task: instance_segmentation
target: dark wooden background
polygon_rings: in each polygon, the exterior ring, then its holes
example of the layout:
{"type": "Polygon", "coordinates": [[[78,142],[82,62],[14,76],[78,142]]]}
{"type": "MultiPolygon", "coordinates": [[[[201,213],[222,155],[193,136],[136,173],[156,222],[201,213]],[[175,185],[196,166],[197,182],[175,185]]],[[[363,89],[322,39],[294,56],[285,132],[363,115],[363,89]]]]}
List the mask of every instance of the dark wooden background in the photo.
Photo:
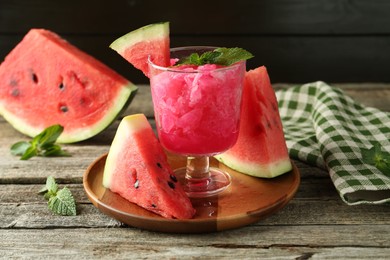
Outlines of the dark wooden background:
{"type": "Polygon", "coordinates": [[[163,21],[171,21],[171,46],[194,45],[216,45],[230,47],[238,46],[249,49],[256,57],[248,63],[248,68],[266,65],[273,82],[299,83],[320,80],[330,82],[390,82],[390,1],[386,0],[226,0],[217,1],[209,0],[185,1],[141,0],[10,0],[0,0],[0,61],[16,45],[31,27],[50,29],[80,48],[104,62],[135,83],[147,83],[147,79],[107,46],[116,38],[130,31],[147,24],[163,21]]]}

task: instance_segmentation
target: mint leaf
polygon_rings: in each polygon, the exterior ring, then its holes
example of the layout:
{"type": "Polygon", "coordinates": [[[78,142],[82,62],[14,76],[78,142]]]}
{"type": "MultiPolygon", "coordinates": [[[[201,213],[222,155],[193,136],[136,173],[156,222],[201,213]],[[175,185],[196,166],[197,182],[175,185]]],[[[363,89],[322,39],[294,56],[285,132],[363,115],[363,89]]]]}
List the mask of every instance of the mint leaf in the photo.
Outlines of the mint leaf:
{"type": "Polygon", "coordinates": [[[38,192],[41,193],[48,192],[55,195],[56,194],[58,190],[58,186],[54,178],[55,177],[50,176],[48,177],[47,178],[45,186],[38,192]]]}
{"type": "Polygon", "coordinates": [[[60,125],[52,125],[47,128],[35,137],[34,136],[33,142],[36,142],[40,147],[41,148],[49,147],[54,144],[63,131],[63,127],[60,125]]]}
{"type": "Polygon", "coordinates": [[[228,66],[233,64],[242,60],[247,60],[253,57],[253,55],[247,51],[241,48],[219,48],[215,50],[220,53],[222,53],[216,57],[215,56],[215,60],[216,64],[224,65],[228,66]]]}
{"type": "Polygon", "coordinates": [[[197,53],[193,53],[190,55],[179,60],[176,65],[196,65],[198,66],[208,64],[215,64],[225,66],[229,66],[235,63],[243,60],[247,60],[254,57],[251,53],[241,48],[217,48],[212,51],[205,52],[200,55],[197,53]]]}
{"type": "Polygon", "coordinates": [[[11,154],[20,156],[24,154],[26,151],[31,145],[32,144],[26,141],[19,141],[21,142],[14,143],[11,147],[11,154]]]}
{"type": "Polygon", "coordinates": [[[49,209],[54,213],[59,215],[68,216],[75,216],[76,214],[76,206],[75,201],[70,190],[66,187],[64,187],[64,188],[57,192],[56,196],[54,196],[50,197],[48,204],[49,209]]]}
{"type": "Polygon", "coordinates": [[[13,155],[21,156],[20,160],[27,160],[35,156],[42,156],[46,157],[53,156],[70,156],[70,154],[62,149],[58,144],[54,144],[63,131],[63,126],[56,124],[58,125],[52,125],[45,129],[31,140],[30,142],[22,141],[18,142],[12,145],[10,149],[13,155]]]}
{"type": "Polygon", "coordinates": [[[22,160],[26,160],[30,159],[30,158],[38,155],[38,151],[35,145],[31,145],[31,146],[27,148],[27,149],[21,157],[20,159],[22,160]]]}
{"type": "Polygon", "coordinates": [[[197,53],[193,53],[189,56],[184,58],[183,62],[185,63],[183,64],[190,64],[199,65],[201,64],[201,60],[199,54],[197,53]]]}
{"type": "Polygon", "coordinates": [[[47,157],[56,156],[72,156],[69,153],[63,150],[62,150],[61,146],[57,145],[58,144],[54,144],[50,146],[46,148],[47,149],[43,152],[43,156],[47,157]]]}
{"type": "Polygon", "coordinates": [[[374,166],[379,170],[385,175],[390,177],[390,153],[382,151],[381,146],[379,142],[375,142],[371,148],[369,149],[361,149],[362,157],[363,162],[374,166]]]}
{"type": "Polygon", "coordinates": [[[44,197],[48,202],[48,208],[54,213],[59,215],[68,216],[76,216],[76,204],[73,196],[70,190],[66,187],[58,191],[58,186],[53,176],[49,176],[46,181],[45,186],[38,193],[44,193],[44,197]]]}

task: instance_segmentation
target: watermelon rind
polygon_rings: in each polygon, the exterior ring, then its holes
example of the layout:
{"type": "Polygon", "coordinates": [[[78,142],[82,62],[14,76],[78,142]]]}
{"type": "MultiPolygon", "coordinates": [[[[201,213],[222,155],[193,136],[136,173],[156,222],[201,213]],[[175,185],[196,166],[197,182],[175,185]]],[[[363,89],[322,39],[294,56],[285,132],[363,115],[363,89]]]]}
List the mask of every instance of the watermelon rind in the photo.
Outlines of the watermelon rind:
{"type": "Polygon", "coordinates": [[[217,160],[235,170],[239,172],[244,173],[251,176],[265,178],[273,178],[281,175],[292,170],[292,166],[291,162],[289,158],[284,159],[275,162],[262,165],[262,164],[247,162],[243,163],[240,159],[239,161],[236,157],[228,154],[222,154],[214,156],[217,160]]]}
{"type": "Polygon", "coordinates": [[[106,112],[105,116],[95,124],[89,128],[81,129],[76,132],[70,133],[67,135],[60,136],[58,140],[59,143],[72,143],[88,139],[100,133],[110,126],[115,120],[121,116],[121,115],[128,107],[138,91],[138,87],[131,83],[128,83],[128,85],[124,86],[122,90],[118,93],[117,97],[114,102],[115,106],[110,107],[106,112]]]}
{"type": "Polygon", "coordinates": [[[111,43],[109,47],[119,53],[123,53],[127,47],[135,44],[139,42],[149,41],[153,39],[165,37],[169,35],[169,22],[162,22],[160,23],[156,23],[147,25],[130,32],[120,37],[111,43]]]}
{"type": "MultiPolygon", "coordinates": [[[[106,111],[105,116],[93,125],[83,128],[76,129],[75,131],[69,132],[64,131],[58,138],[57,141],[59,143],[73,143],[85,140],[90,138],[98,134],[104,130],[112,124],[122,113],[126,109],[133,99],[138,91],[138,87],[133,84],[129,82],[128,85],[125,86],[119,91],[114,103],[116,105],[111,107],[106,111]]],[[[3,107],[0,102],[0,115],[18,131],[28,136],[33,137],[40,133],[44,129],[40,128],[34,127],[29,124],[23,119],[15,116],[3,107]]]]}

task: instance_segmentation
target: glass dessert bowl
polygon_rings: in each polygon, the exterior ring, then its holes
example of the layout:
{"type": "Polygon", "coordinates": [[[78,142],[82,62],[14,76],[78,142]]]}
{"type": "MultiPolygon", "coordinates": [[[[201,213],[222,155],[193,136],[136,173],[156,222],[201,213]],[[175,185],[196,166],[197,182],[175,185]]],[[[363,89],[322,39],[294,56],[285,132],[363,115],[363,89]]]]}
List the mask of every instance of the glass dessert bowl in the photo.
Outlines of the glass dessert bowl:
{"type": "Polygon", "coordinates": [[[169,152],[187,157],[187,167],[173,170],[189,197],[195,198],[213,196],[225,190],[230,185],[231,181],[229,174],[219,169],[209,166],[209,157],[224,152],[234,145],[238,137],[241,101],[243,82],[246,66],[246,61],[240,61],[228,66],[212,64],[195,65],[191,64],[175,65],[176,62],[196,52],[199,56],[203,53],[213,51],[216,47],[200,46],[190,46],[171,49],[171,60],[172,66],[168,67],[157,66],[149,57],[150,81],[157,131],[161,145],[169,152]]]}

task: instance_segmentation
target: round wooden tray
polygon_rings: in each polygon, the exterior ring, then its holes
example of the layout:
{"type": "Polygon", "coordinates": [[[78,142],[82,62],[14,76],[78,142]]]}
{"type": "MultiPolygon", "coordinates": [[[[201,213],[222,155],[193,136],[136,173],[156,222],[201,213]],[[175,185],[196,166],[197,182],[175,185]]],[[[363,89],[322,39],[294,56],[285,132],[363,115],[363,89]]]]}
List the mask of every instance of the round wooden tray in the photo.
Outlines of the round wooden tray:
{"type": "MultiPolygon", "coordinates": [[[[232,183],[230,187],[220,195],[212,197],[199,199],[191,199],[193,205],[197,212],[194,218],[187,220],[167,219],[146,210],[126,200],[117,194],[112,192],[102,186],[102,182],[104,167],[107,155],[104,154],[93,162],[85,172],[83,180],[84,188],[91,202],[102,212],[130,226],[136,227],[147,230],[176,233],[198,233],[213,232],[241,227],[256,222],[273,214],[284,206],[292,199],[298,188],[300,181],[299,169],[293,163],[293,170],[278,177],[270,179],[255,178],[235,171],[218,162],[215,158],[210,158],[210,165],[229,172],[232,178],[232,183]]],[[[185,165],[185,158],[181,158],[170,155],[168,155],[169,162],[173,168],[185,165]]]]}

